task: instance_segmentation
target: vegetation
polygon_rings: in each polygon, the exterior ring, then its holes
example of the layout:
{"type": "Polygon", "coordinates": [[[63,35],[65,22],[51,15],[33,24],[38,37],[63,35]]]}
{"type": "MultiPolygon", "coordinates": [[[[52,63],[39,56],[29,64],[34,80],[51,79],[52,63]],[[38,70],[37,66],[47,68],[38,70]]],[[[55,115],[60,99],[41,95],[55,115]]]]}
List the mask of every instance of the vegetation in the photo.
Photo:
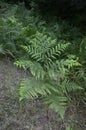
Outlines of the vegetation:
{"type": "MultiPolygon", "coordinates": [[[[69,15],[71,10],[67,14],[67,9],[72,5],[66,0],[67,4],[65,9],[65,5],[61,7],[61,3],[50,1],[36,1],[34,0],[29,4],[31,9],[27,10],[24,3],[12,4],[14,3],[8,4],[10,3],[1,2],[0,15],[0,53],[3,57],[4,55],[12,57],[15,60],[14,65],[21,67],[26,70],[30,70],[32,76],[27,79],[25,79],[20,83],[19,94],[19,98],[21,102],[24,98],[35,99],[41,97],[46,104],[52,109],[59,113],[63,121],[65,116],[66,111],[76,104],[85,106],[86,104],[86,67],[86,46],[85,42],[86,42],[85,32],[82,32],[82,26],[79,28],[67,21],[63,20],[64,17],[70,19],[69,15]],[[54,11],[50,17],[51,10],[50,12],[52,2],[54,7],[60,4],[58,11],[56,13],[56,7],[54,11]],[[45,3],[42,6],[46,6],[45,10],[41,7],[41,2],[45,3]],[[40,13],[40,8],[42,9],[42,13],[40,13]],[[60,15],[60,18],[56,17],[60,15]]],[[[75,128],[74,124],[66,124],[66,129],[71,130],[75,128]]],[[[78,18],[81,17],[76,14],[78,18]]],[[[72,12],[73,14],[73,7],[72,12]]],[[[84,11],[84,6],[83,9],[84,11]]]]}

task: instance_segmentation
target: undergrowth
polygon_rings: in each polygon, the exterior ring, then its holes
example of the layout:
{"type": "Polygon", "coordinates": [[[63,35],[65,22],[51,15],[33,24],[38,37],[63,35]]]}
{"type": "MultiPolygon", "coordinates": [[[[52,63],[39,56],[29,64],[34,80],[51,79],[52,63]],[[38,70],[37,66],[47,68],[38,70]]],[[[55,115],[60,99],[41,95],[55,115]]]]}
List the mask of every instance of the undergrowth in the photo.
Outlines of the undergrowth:
{"type": "MultiPolygon", "coordinates": [[[[34,9],[28,10],[25,8],[23,3],[18,5],[14,4],[1,3],[0,4],[1,5],[0,22],[0,54],[4,55],[8,55],[16,59],[15,64],[15,65],[21,67],[26,70],[30,70],[32,77],[23,80],[20,85],[19,92],[19,97],[20,101],[21,101],[26,98],[34,99],[40,97],[38,96],[42,96],[43,101],[51,108],[58,112],[63,120],[64,120],[64,116],[67,109],[71,107],[71,103],[73,106],[76,101],[81,104],[85,104],[86,98],[86,67],[85,69],[86,63],[86,37],[80,32],[78,28],[71,26],[67,23],[64,21],[59,20],[55,18],[51,21],[52,18],[45,20],[39,13],[34,11],[34,9]]],[[[67,130],[72,130],[74,126],[67,124],[67,126],[66,124],[67,130]]]]}

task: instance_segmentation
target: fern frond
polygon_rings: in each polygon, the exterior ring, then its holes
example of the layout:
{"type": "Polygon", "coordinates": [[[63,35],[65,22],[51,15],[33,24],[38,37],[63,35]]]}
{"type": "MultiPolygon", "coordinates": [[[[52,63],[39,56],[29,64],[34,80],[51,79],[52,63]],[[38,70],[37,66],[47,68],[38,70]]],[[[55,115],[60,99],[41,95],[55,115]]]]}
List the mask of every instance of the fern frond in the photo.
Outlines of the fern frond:
{"type": "Polygon", "coordinates": [[[77,67],[82,65],[76,60],[72,59],[66,59],[64,62],[64,66],[67,66],[68,68],[69,69],[73,67],[77,67]]]}
{"type": "Polygon", "coordinates": [[[45,68],[48,69],[53,66],[54,66],[55,62],[53,61],[57,59],[57,57],[58,57],[62,54],[69,45],[69,43],[63,43],[65,44],[61,43],[57,43],[55,38],[54,40],[50,37],[48,37],[48,36],[41,33],[37,32],[34,38],[30,39],[30,44],[27,46],[21,46],[31,58],[32,59],[36,61],[42,63],[40,64],[44,65],[45,68]]]}
{"type": "Polygon", "coordinates": [[[20,99],[21,100],[23,100],[25,98],[29,98],[34,99],[32,98],[37,98],[40,93],[42,96],[47,96],[45,95],[51,94],[51,90],[52,86],[48,84],[48,83],[43,80],[38,80],[35,78],[32,77],[28,79],[25,79],[21,82],[19,91],[20,99]]]}
{"type": "Polygon", "coordinates": [[[57,74],[58,75],[56,71],[54,69],[50,68],[51,69],[47,70],[47,75],[48,73],[49,78],[53,79],[57,78],[57,74]]]}
{"type": "Polygon", "coordinates": [[[23,27],[21,33],[22,36],[27,38],[28,37],[29,37],[35,34],[36,32],[36,28],[34,26],[30,25],[29,26],[23,27]]]}
{"type": "MultiPolygon", "coordinates": [[[[56,39],[52,40],[51,37],[46,37],[48,36],[41,33],[37,32],[35,36],[35,37],[30,40],[30,44],[27,48],[27,46],[22,46],[23,49],[27,52],[28,52],[29,56],[30,54],[32,58],[38,61],[44,61],[44,60],[46,57],[47,55],[47,59],[48,58],[47,54],[46,54],[52,46],[56,44],[56,39]]],[[[56,51],[55,50],[53,47],[54,50],[52,51],[56,51]]]]}
{"type": "Polygon", "coordinates": [[[24,69],[28,69],[29,68],[32,75],[36,77],[38,79],[44,79],[45,73],[45,71],[44,71],[42,66],[38,63],[34,61],[26,60],[19,60],[14,63],[14,64],[19,67],[24,69]]]}
{"type": "Polygon", "coordinates": [[[63,120],[64,116],[64,114],[66,109],[67,103],[67,97],[66,96],[58,95],[57,93],[53,93],[55,94],[52,94],[46,97],[45,99],[45,103],[49,104],[49,108],[53,109],[54,110],[59,113],[63,120]]]}
{"type": "Polygon", "coordinates": [[[25,60],[18,60],[14,62],[14,66],[15,65],[18,67],[25,69],[29,68],[29,66],[33,63],[31,61],[25,60]]]}
{"type": "Polygon", "coordinates": [[[82,90],[83,88],[79,85],[76,83],[72,81],[72,82],[66,79],[67,80],[65,80],[60,84],[60,88],[61,88],[63,93],[67,93],[76,91],[77,90],[82,90]]]}
{"type": "Polygon", "coordinates": [[[61,73],[63,73],[64,76],[69,73],[70,69],[74,67],[81,67],[82,66],[77,60],[71,59],[60,59],[62,60],[57,60],[56,63],[58,67],[58,69],[59,69],[61,73]]]}

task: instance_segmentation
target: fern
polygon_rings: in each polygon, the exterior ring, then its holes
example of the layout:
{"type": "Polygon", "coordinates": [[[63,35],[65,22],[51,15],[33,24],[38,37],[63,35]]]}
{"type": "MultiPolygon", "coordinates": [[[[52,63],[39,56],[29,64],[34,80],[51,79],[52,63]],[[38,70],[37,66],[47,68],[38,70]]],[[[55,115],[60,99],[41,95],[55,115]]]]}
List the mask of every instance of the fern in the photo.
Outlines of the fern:
{"type": "Polygon", "coordinates": [[[23,49],[30,55],[32,59],[37,61],[38,62],[42,63],[45,67],[46,68],[47,68],[53,65],[54,62],[52,61],[54,60],[58,59],[56,58],[59,57],[62,52],[64,52],[64,51],[69,45],[69,43],[63,43],[65,44],[57,43],[55,38],[54,40],[52,39],[50,38],[52,37],[47,37],[47,35],[44,35],[38,32],[37,32],[34,37],[30,40],[29,44],[31,45],[27,46],[22,46],[23,49]]]}
{"type": "Polygon", "coordinates": [[[21,100],[25,98],[31,98],[31,99],[39,97],[38,96],[38,94],[40,94],[44,96],[46,96],[46,95],[51,93],[51,91],[49,91],[49,87],[50,88],[52,87],[46,82],[42,80],[37,80],[33,78],[29,78],[31,79],[26,79],[21,82],[21,86],[19,94],[20,94],[20,100],[21,100]]]}
{"type": "Polygon", "coordinates": [[[14,64],[17,66],[24,68],[22,69],[26,69],[30,68],[30,71],[32,75],[39,79],[39,78],[42,79],[44,78],[45,74],[45,72],[40,64],[34,61],[35,62],[33,62],[29,60],[19,60],[21,61],[16,61],[14,64]]]}
{"type": "Polygon", "coordinates": [[[12,17],[5,18],[1,17],[0,20],[0,35],[1,39],[0,37],[0,43],[2,46],[5,53],[7,54],[9,54],[7,53],[12,54],[11,56],[13,55],[18,52],[17,51],[18,48],[16,47],[20,46],[16,44],[16,39],[17,41],[20,35],[22,26],[21,23],[18,22],[16,18],[12,16],[12,17]]]}
{"type": "Polygon", "coordinates": [[[61,58],[61,56],[66,50],[70,44],[68,43],[63,42],[59,42],[55,39],[53,39],[44,34],[38,32],[32,36],[29,41],[29,45],[26,46],[22,45],[21,48],[25,51],[28,56],[26,59],[27,60],[21,60],[21,59],[15,62],[16,65],[25,69],[29,69],[32,75],[32,77],[28,79],[25,79],[21,82],[19,91],[20,99],[21,100],[23,100],[25,98],[29,98],[33,99],[38,97],[40,93],[44,98],[45,96],[45,100],[48,105],[49,103],[49,107],[55,110],[56,112],[57,110],[63,119],[65,111],[69,99],[67,93],[73,92],[77,90],[81,90],[82,88],[81,86],[76,83],[72,81],[68,78],[68,75],[71,70],[71,68],[80,67],[81,67],[81,65],[76,57],[72,55],[66,56],[64,58],[61,58]]]}
{"type": "Polygon", "coordinates": [[[62,119],[64,118],[64,114],[66,109],[67,103],[67,97],[63,95],[58,95],[58,94],[54,92],[55,93],[53,93],[46,97],[45,102],[47,104],[48,104],[50,109],[54,109],[55,111],[59,113],[62,119]]]}
{"type": "MultiPolygon", "coordinates": [[[[53,22],[49,17],[48,22],[44,21],[42,17],[37,13],[32,10],[26,10],[23,2],[19,5],[7,4],[0,2],[0,54],[4,54],[6,55],[8,54],[14,58],[15,58],[16,55],[19,60],[18,59],[15,63],[16,66],[24,69],[31,72],[31,77],[22,81],[20,85],[19,92],[20,101],[26,98],[28,98],[32,99],[37,98],[41,95],[46,103],[49,105],[49,108],[53,109],[58,112],[61,116],[63,118],[65,113],[66,107],[71,103],[70,99],[75,100],[76,97],[81,102],[85,102],[86,98],[86,91],[85,93],[86,87],[86,66],[86,46],[85,41],[86,43],[86,39],[84,36],[83,39],[81,34],[76,27],[70,26],[63,21],[56,21],[53,17],[53,22]]],[[[71,129],[70,125],[66,129],[71,130],[71,129]]]]}

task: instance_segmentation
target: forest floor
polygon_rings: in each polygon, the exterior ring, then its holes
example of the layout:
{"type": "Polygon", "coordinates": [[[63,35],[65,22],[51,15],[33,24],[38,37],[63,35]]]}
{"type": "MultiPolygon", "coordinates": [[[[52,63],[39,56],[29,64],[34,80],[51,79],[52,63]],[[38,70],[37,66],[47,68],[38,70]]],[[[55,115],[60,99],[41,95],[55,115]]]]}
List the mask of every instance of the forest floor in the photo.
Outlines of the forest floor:
{"type": "Polygon", "coordinates": [[[47,111],[47,107],[39,100],[31,101],[28,100],[22,103],[19,103],[18,90],[20,81],[24,78],[27,77],[29,78],[30,74],[29,72],[26,72],[14,66],[12,62],[8,59],[9,60],[1,60],[0,63],[0,130],[65,130],[64,126],[61,120],[57,114],[51,111],[49,113],[50,116],[48,117],[47,111]]]}
{"type": "MultiPolygon", "coordinates": [[[[0,60],[0,130],[65,130],[64,124],[63,123],[57,113],[54,112],[50,110],[51,111],[47,111],[47,106],[42,103],[41,98],[39,101],[38,99],[33,101],[28,100],[21,103],[19,101],[18,88],[19,90],[19,84],[23,78],[28,77],[28,78],[30,77],[30,73],[25,71],[18,68],[13,65],[13,62],[8,59],[6,60],[0,60]]],[[[75,110],[76,113],[76,110],[78,114],[80,118],[80,119],[78,123],[79,129],[77,130],[86,130],[86,118],[85,113],[83,116],[82,113],[83,110],[82,105],[81,107],[78,111],[78,109],[75,110]]]]}

